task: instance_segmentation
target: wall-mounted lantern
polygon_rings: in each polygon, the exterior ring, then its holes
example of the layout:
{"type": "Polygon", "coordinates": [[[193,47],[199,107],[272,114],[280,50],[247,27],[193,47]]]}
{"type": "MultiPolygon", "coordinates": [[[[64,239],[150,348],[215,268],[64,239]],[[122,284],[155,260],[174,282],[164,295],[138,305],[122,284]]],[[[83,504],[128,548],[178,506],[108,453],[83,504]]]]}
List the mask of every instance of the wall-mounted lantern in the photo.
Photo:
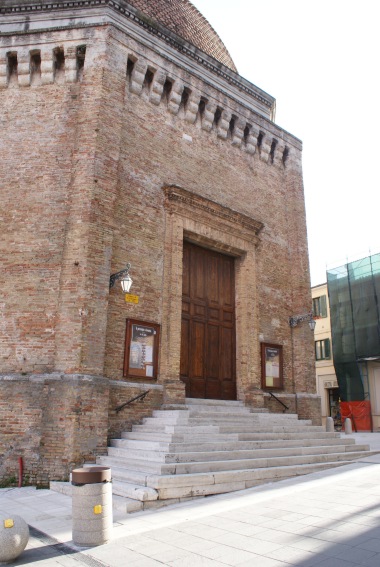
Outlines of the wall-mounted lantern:
{"type": "Polygon", "coordinates": [[[313,331],[314,331],[316,324],[315,319],[314,321],[312,312],[311,312],[301,315],[293,316],[289,318],[289,326],[293,328],[297,326],[300,322],[304,321],[308,321],[309,326],[312,332],[313,331]]]}
{"type": "Polygon", "coordinates": [[[110,289],[114,286],[116,282],[120,280],[121,286],[124,293],[128,293],[132,285],[133,281],[129,274],[131,266],[129,262],[126,267],[126,268],[110,276],[110,280],[109,287],[110,289]]]}

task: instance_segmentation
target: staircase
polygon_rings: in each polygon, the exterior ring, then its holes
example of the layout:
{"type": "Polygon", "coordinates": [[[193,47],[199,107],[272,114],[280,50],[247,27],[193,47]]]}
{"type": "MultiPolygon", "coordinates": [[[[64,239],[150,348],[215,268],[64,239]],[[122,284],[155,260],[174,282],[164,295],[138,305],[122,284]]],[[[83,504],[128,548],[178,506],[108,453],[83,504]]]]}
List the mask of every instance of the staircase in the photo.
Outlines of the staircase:
{"type": "MultiPolygon", "coordinates": [[[[186,410],[158,410],[153,412],[153,417],[144,419],[142,425],[135,425],[131,432],[125,432],[120,439],[112,439],[107,456],[97,457],[97,464],[112,467],[114,507],[125,512],[130,512],[169,504],[191,498],[230,492],[342,465],[370,454],[369,445],[356,445],[353,438],[340,438],[339,433],[326,432],[324,427],[310,425],[310,420],[299,420],[296,414],[273,414],[264,409],[248,408],[242,402],[193,399],[186,399],[186,410]]],[[[70,489],[67,483],[51,483],[51,489],[67,493],[70,489]],[[66,491],[61,485],[66,484],[66,491]]]]}

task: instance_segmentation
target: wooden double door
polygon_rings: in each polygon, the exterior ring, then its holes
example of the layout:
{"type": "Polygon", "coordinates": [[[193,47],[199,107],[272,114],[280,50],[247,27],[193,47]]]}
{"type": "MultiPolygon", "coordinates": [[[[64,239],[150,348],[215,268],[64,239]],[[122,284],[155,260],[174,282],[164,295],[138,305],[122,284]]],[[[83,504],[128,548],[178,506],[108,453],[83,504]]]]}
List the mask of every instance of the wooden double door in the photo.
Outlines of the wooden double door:
{"type": "Polygon", "coordinates": [[[186,396],[195,398],[236,400],[235,356],[235,293],[234,258],[198,246],[184,241],[183,258],[182,326],[181,343],[181,380],[186,384],[186,396]]]}

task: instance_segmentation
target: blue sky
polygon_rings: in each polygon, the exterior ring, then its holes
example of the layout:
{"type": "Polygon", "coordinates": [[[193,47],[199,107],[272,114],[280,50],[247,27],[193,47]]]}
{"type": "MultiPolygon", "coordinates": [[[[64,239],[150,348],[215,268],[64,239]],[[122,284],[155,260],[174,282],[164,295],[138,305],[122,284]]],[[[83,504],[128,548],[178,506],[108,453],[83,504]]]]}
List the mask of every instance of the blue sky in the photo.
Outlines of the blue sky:
{"type": "Polygon", "coordinates": [[[378,152],[380,148],[380,34],[378,30],[377,0],[270,0],[193,0],[193,4],[200,10],[220,36],[230,53],[241,75],[276,98],[276,124],[303,140],[303,164],[312,286],[326,281],[326,267],[337,267],[349,260],[380,251],[380,173],[378,152]]]}

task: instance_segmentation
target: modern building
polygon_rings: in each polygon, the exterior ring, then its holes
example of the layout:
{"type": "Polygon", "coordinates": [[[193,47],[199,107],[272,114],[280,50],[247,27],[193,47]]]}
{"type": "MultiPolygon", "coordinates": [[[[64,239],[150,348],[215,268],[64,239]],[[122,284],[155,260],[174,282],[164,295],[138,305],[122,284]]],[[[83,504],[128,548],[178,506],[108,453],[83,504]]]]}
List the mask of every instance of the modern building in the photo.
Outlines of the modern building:
{"type": "Polygon", "coordinates": [[[282,411],[272,392],[294,413],[320,424],[320,399],[315,390],[313,338],[304,316],[311,307],[300,140],[275,124],[275,99],[239,75],[229,53],[212,27],[188,0],[60,0],[51,4],[41,0],[3,0],[0,7],[0,79],[1,115],[0,160],[1,195],[0,430],[0,477],[12,475],[21,456],[26,476],[34,483],[66,478],[74,466],[105,452],[108,439],[158,408],[184,408],[186,397],[245,401],[249,405],[282,411]],[[118,279],[128,275],[134,280],[129,293],[123,294],[118,279]],[[138,396],[142,403],[127,404],[138,396]]]}
{"type": "Polygon", "coordinates": [[[354,428],[366,430],[379,430],[380,424],[380,254],[375,254],[327,271],[327,281],[331,314],[331,322],[334,362],[342,403],[342,418],[349,416],[354,419],[354,428]]]}
{"type": "Polygon", "coordinates": [[[335,422],[339,420],[340,404],[339,388],[335,371],[333,356],[331,333],[331,323],[327,283],[323,283],[312,288],[313,317],[316,323],[314,332],[315,348],[316,382],[317,392],[321,398],[322,423],[326,424],[326,417],[333,417],[335,422]]]}

